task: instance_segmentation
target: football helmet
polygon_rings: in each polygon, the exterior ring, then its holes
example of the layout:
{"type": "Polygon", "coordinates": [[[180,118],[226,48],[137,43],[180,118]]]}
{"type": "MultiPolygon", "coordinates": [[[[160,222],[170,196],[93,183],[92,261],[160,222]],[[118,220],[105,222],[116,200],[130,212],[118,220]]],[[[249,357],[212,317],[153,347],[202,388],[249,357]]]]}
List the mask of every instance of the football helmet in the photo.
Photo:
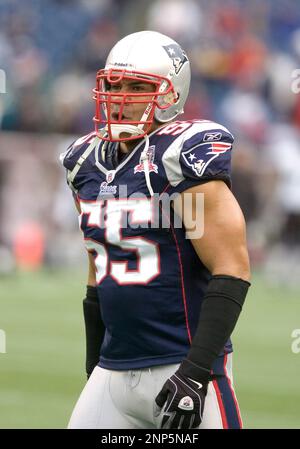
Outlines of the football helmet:
{"type": "Polygon", "coordinates": [[[161,123],[167,123],[182,113],[188,95],[190,83],[190,63],[184,51],[174,40],[160,33],[151,31],[144,31],[131,34],[120,40],[111,50],[106,62],[105,68],[97,72],[96,81],[96,87],[93,91],[96,104],[96,111],[94,119],[96,134],[102,139],[112,141],[123,141],[137,139],[145,136],[151,129],[154,119],[161,123]],[[122,90],[122,82],[130,86],[136,83],[147,83],[152,86],[144,92],[131,92],[129,88],[122,90]],[[143,104],[141,117],[134,119],[126,117],[126,109],[143,104]]]}

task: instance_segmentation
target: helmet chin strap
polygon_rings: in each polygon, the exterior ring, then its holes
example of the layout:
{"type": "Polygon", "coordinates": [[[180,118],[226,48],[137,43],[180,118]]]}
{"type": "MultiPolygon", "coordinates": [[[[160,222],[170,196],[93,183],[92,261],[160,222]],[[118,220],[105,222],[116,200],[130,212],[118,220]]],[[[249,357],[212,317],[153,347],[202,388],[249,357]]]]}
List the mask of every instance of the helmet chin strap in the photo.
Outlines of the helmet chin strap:
{"type": "Polygon", "coordinates": [[[123,133],[131,134],[133,136],[138,136],[144,134],[144,125],[148,118],[152,108],[152,103],[149,103],[145,109],[145,110],[140,120],[141,123],[137,125],[123,124],[122,123],[118,124],[111,124],[110,127],[113,140],[114,139],[120,139],[120,135],[123,133]]]}
{"type": "MultiPolygon", "coordinates": [[[[141,134],[143,134],[143,130],[141,129],[141,125],[135,126],[136,125],[122,124],[114,124],[110,125],[111,134],[113,139],[120,139],[120,135],[123,133],[131,134],[133,136],[137,136],[141,134]]],[[[107,124],[104,131],[108,132],[108,125],[107,124]]]]}
{"type": "Polygon", "coordinates": [[[151,197],[155,195],[154,194],[151,184],[150,176],[149,161],[148,148],[149,150],[149,139],[148,135],[146,135],[144,136],[145,142],[145,146],[142,152],[141,157],[140,159],[143,165],[145,176],[146,184],[151,197]]]}

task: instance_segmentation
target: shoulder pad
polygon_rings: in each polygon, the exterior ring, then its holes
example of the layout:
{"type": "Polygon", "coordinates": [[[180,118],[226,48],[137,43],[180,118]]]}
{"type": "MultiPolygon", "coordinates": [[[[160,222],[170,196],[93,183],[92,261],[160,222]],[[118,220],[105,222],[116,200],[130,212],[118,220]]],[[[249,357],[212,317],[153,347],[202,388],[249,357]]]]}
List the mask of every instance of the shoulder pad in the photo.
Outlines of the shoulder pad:
{"type": "Polygon", "coordinates": [[[194,174],[198,177],[205,175],[209,176],[214,174],[219,171],[220,166],[222,166],[225,159],[230,161],[231,156],[230,155],[234,138],[232,134],[223,126],[214,122],[209,122],[205,123],[197,123],[187,132],[183,143],[180,157],[183,171],[188,174],[192,170],[194,174]]]}
{"type": "Polygon", "coordinates": [[[196,143],[205,142],[216,142],[229,139],[231,143],[234,141],[234,137],[226,127],[218,123],[212,121],[206,120],[196,120],[192,122],[191,127],[187,129],[184,133],[184,138],[185,146],[192,145],[196,143]]]}
{"type": "Polygon", "coordinates": [[[96,135],[95,131],[81,137],[75,141],[69,146],[67,150],[60,155],[60,160],[63,166],[69,170],[73,170],[77,162],[80,157],[84,152],[93,139],[94,139],[96,135]]]}
{"type": "Polygon", "coordinates": [[[191,121],[191,126],[175,139],[167,149],[162,158],[167,176],[172,186],[175,187],[183,181],[188,180],[192,180],[196,183],[200,183],[212,179],[222,179],[227,180],[230,176],[231,150],[234,139],[233,135],[223,125],[210,121],[191,121]]]}

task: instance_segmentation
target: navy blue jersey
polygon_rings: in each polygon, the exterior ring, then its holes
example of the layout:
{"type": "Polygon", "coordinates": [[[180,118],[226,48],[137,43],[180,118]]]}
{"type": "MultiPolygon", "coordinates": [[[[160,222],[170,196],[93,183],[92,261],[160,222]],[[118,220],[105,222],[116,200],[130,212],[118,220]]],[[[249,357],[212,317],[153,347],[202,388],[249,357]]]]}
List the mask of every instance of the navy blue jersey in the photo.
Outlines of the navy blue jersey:
{"type": "MultiPolygon", "coordinates": [[[[148,178],[142,154],[146,143],[144,139],[124,158],[118,163],[116,153],[117,143],[108,143],[101,140],[93,133],[78,140],[61,157],[67,172],[68,182],[81,205],[80,227],[83,232],[86,248],[95,257],[97,287],[102,316],[106,329],[105,337],[101,349],[99,367],[119,370],[134,369],[180,362],[187,354],[198,323],[202,302],[211,274],[202,263],[186,235],[184,227],[176,225],[173,210],[161,200],[196,185],[212,180],[222,180],[230,186],[230,166],[233,137],[225,127],[213,122],[200,121],[173,122],[149,134],[149,146],[146,153],[148,178]]],[[[227,353],[233,351],[229,340],[223,350],[227,353]]]]}

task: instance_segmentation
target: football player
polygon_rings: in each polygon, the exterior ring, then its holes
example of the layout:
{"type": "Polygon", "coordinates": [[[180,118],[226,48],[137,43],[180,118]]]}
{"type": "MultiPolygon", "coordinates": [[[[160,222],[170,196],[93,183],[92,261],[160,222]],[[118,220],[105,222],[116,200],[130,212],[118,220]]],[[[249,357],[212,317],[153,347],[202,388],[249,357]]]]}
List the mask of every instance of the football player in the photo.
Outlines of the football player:
{"type": "Polygon", "coordinates": [[[96,104],[95,131],[73,143],[62,158],[79,213],[80,224],[89,258],[89,276],[84,308],[87,351],[86,369],[89,378],[72,413],[68,428],[128,429],[143,428],[241,428],[242,423],[232,379],[232,346],[230,337],[238,319],[248,290],[250,273],[243,215],[231,191],[230,165],[233,136],[223,125],[207,120],[178,121],[176,117],[183,112],[190,85],[190,65],[187,55],[175,41],[157,32],[143,31],[126,36],[115,45],[108,56],[105,67],[97,73],[94,97],[96,104]],[[168,207],[167,197],[173,206],[168,207]]]}

